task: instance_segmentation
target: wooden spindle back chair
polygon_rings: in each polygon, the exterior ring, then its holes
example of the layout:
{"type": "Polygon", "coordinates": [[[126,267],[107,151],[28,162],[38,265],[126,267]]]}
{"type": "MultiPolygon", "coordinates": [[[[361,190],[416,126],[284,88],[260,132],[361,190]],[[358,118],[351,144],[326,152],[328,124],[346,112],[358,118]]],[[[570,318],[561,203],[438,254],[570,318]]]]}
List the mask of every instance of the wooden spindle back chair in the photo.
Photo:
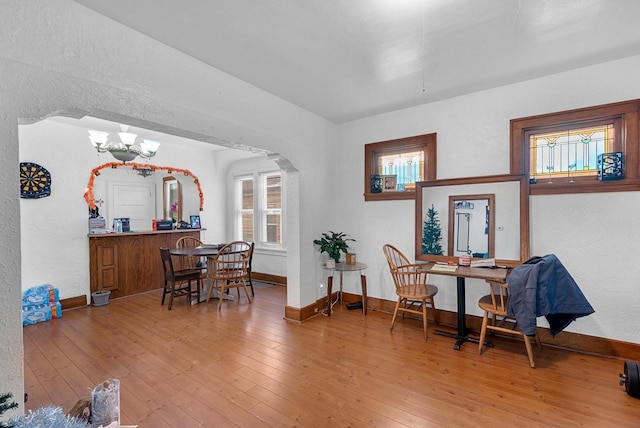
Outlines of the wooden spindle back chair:
{"type": "MultiPolygon", "coordinates": [[[[523,337],[530,365],[533,369],[535,365],[530,337],[522,333],[517,327],[517,321],[512,317],[507,314],[507,310],[509,297],[508,283],[495,283],[489,282],[490,290],[490,294],[484,296],[479,300],[478,305],[484,312],[483,320],[480,334],[478,351],[481,355],[487,331],[504,333],[512,335],[518,335],[523,337]]],[[[538,347],[542,346],[536,330],[534,339],[538,347]]]]}
{"type": "Polygon", "coordinates": [[[398,313],[402,313],[403,319],[405,313],[416,315],[422,318],[423,324],[423,328],[425,340],[427,340],[427,309],[432,308],[434,321],[437,325],[437,315],[435,306],[434,297],[438,291],[438,287],[427,283],[428,276],[426,272],[419,269],[421,265],[410,263],[407,257],[395,247],[387,243],[383,248],[395,286],[395,290],[398,297],[391,323],[390,330],[393,330],[397,317],[398,313]]]}
{"type": "Polygon", "coordinates": [[[208,293],[207,302],[210,300],[214,288],[219,291],[219,300],[218,309],[221,309],[222,301],[226,290],[232,288],[238,289],[238,299],[240,296],[240,288],[244,289],[248,302],[252,303],[251,297],[248,291],[247,284],[249,280],[249,262],[251,258],[252,247],[249,243],[242,241],[234,241],[223,246],[215,257],[208,257],[208,276],[211,281],[211,286],[208,293]]]}

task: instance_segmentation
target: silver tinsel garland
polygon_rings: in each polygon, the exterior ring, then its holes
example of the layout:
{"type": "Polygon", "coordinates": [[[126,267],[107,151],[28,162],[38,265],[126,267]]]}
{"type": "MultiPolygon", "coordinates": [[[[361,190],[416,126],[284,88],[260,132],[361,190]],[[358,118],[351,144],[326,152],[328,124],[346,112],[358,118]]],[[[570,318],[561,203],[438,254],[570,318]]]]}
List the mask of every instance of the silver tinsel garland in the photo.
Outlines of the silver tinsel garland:
{"type": "Polygon", "coordinates": [[[77,418],[68,416],[64,414],[61,407],[45,406],[29,412],[23,416],[10,420],[8,425],[17,428],[87,428],[91,426],[77,418]]]}

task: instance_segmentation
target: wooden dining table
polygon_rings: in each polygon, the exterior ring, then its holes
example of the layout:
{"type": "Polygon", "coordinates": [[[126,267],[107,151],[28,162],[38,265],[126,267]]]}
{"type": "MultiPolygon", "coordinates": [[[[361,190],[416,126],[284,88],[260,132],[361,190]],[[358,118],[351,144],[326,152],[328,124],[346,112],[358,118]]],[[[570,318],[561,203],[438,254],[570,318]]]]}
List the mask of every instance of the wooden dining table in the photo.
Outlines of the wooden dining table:
{"type": "Polygon", "coordinates": [[[223,247],[223,244],[216,245],[212,244],[213,245],[202,245],[193,247],[189,247],[175,248],[170,249],[170,254],[176,256],[204,257],[208,257],[217,255],[219,250],[223,247]]]}
{"type": "MultiPolygon", "coordinates": [[[[205,244],[193,247],[189,247],[173,248],[169,250],[169,251],[172,256],[185,257],[215,257],[224,244],[205,244]]],[[[201,297],[200,303],[206,300],[205,298],[201,297]]],[[[232,299],[231,295],[224,298],[232,299]]],[[[205,286],[208,290],[209,285],[205,286]]],[[[216,298],[219,296],[213,296],[216,298]]],[[[205,268],[203,265],[203,269],[205,268]]]]}
{"type": "MultiPolygon", "coordinates": [[[[454,346],[454,350],[459,350],[464,342],[471,342],[478,343],[478,339],[473,338],[469,336],[466,324],[466,290],[465,279],[468,278],[480,279],[488,282],[505,283],[508,272],[507,268],[500,267],[496,268],[492,268],[461,266],[451,267],[451,270],[438,270],[440,265],[433,263],[426,263],[419,268],[431,274],[456,277],[457,285],[457,331],[455,334],[443,331],[436,330],[434,334],[450,337],[456,339],[454,346]]],[[[492,343],[486,343],[486,345],[492,347],[492,343]]]]}

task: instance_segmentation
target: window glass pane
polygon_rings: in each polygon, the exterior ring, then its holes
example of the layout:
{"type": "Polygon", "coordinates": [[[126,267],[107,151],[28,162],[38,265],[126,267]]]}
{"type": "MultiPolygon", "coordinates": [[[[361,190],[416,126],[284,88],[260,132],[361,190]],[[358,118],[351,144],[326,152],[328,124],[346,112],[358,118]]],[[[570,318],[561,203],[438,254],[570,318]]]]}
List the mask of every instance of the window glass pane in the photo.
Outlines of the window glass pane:
{"type": "Polygon", "coordinates": [[[253,210],[254,207],[253,202],[253,179],[246,179],[241,181],[242,189],[242,209],[253,210]]]}
{"type": "Polygon", "coordinates": [[[280,213],[273,213],[266,216],[267,220],[266,231],[266,241],[269,243],[281,243],[281,217],[280,213]]]}
{"type": "Polygon", "coordinates": [[[398,190],[402,191],[408,188],[415,188],[415,181],[423,181],[423,177],[424,151],[414,151],[410,152],[401,152],[390,154],[380,155],[377,160],[378,173],[384,175],[396,175],[398,190]]]}
{"type": "Polygon", "coordinates": [[[605,126],[593,127],[578,129],[570,129],[565,131],[542,134],[535,134],[530,136],[531,161],[530,174],[531,178],[562,176],[597,175],[597,156],[602,153],[614,151],[614,128],[613,123],[605,126]]]}
{"type": "Polygon", "coordinates": [[[241,216],[242,218],[242,240],[249,241],[254,241],[253,222],[253,212],[248,212],[250,213],[243,212],[241,216]]]}
{"type": "Polygon", "coordinates": [[[278,174],[278,176],[270,176],[266,178],[266,191],[267,189],[266,207],[268,209],[279,209],[282,207],[281,202],[281,178],[278,174]]]}

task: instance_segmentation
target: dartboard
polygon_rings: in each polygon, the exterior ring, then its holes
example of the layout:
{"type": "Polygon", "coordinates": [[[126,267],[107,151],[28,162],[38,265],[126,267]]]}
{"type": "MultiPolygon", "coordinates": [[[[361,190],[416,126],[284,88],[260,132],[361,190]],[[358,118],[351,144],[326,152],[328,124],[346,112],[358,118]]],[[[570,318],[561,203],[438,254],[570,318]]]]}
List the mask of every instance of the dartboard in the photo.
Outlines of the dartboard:
{"type": "Polygon", "coordinates": [[[40,198],[50,196],[51,192],[51,177],[49,172],[43,167],[37,164],[29,162],[20,163],[20,184],[21,198],[40,198]]]}

